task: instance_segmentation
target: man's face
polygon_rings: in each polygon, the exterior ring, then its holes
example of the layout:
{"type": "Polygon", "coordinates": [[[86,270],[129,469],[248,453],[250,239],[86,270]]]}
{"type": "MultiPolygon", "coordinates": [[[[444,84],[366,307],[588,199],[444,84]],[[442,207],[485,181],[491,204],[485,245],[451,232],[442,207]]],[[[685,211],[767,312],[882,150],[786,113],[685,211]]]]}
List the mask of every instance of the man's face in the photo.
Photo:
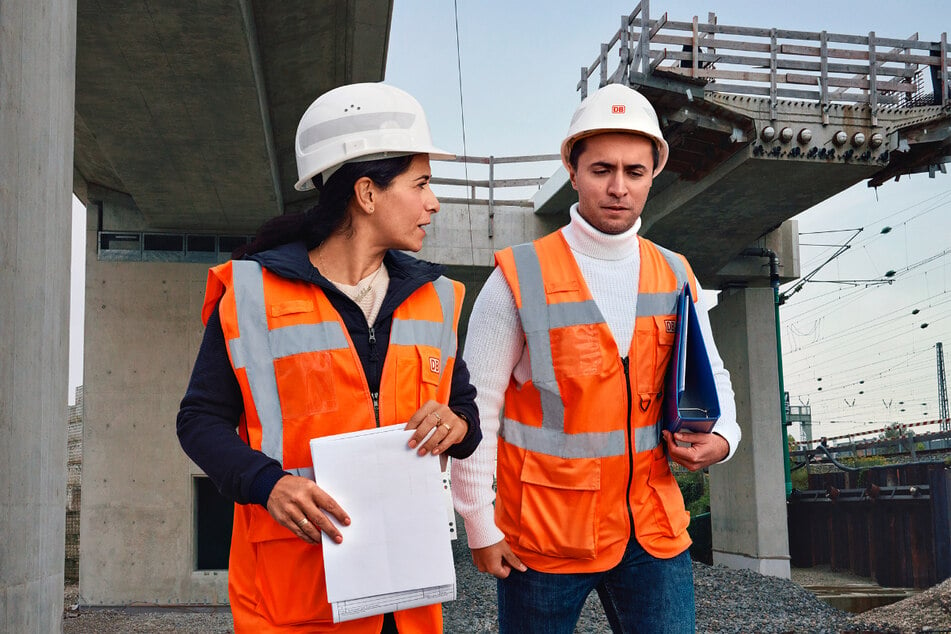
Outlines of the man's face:
{"type": "Polygon", "coordinates": [[[642,212],[653,180],[653,142],[646,137],[630,133],[615,133],[611,132],[584,138],[584,146],[576,165],[568,170],[572,185],[579,195],[579,214],[590,224],[603,233],[610,234],[623,233],[632,227],[642,212]]]}

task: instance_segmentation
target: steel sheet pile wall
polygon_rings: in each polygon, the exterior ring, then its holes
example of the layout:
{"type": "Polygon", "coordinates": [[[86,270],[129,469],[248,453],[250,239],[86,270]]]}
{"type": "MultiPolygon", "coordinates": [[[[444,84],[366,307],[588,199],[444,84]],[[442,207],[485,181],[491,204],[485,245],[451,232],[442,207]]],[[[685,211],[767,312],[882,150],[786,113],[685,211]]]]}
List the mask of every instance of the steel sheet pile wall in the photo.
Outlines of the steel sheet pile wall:
{"type": "Polygon", "coordinates": [[[874,579],[880,586],[927,588],[951,576],[951,518],[949,514],[949,492],[951,488],[951,472],[943,463],[930,462],[871,468],[866,471],[811,474],[808,491],[795,491],[789,500],[788,513],[791,564],[802,568],[827,563],[835,570],[845,570],[874,579]]]}

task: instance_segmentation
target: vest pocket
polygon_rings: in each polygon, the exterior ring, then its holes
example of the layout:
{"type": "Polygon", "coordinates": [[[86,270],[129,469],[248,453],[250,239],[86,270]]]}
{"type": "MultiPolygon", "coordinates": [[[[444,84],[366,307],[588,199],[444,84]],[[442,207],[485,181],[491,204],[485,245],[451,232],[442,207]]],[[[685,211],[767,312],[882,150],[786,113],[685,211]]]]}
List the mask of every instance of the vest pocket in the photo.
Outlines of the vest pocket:
{"type": "Polygon", "coordinates": [[[670,469],[663,443],[653,450],[648,481],[652,493],[657,529],[661,534],[672,537],[676,537],[680,535],[686,530],[689,523],[689,514],[685,509],[682,495],[679,486],[670,469]]]}
{"type": "Polygon", "coordinates": [[[549,332],[551,346],[553,367],[560,369],[567,376],[588,376],[602,374],[604,351],[611,349],[610,341],[603,340],[604,329],[597,324],[580,324],[574,326],[558,328],[552,328],[549,332]]]}
{"type": "Polygon", "coordinates": [[[263,513],[256,513],[252,518],[248,534],[254,553],[255,587],[257,591],[256,611],[276,625],[291,625],[324,621],[329,625],[332,621],[332,611],[327,599],[324,584],[322,546],[308,544],[293,536],[288,538],[292,533],[278,524],[262,509],[263,513]],[[290,568],[298,572],[289,573],[290,568]]]}
{"type": "Polygon", "coordinates": [[[416,345],[414,346],[400,346],[396,348],[396,369],[397,403],[398,411],[396,420],[401,422],[409,419],[419,406],[429,400],[436,400],[441,374],[441,352],[437,347],[416,345]]]}
{"type": "Polygon", "coordinates": [[[568,459],[530,453],[526,454],[521,473],[522,495],[520,513],[519,545],[536,553],[555,557],[593,559],[598,554],[598,516],[601,493],[601,460],[597,458],[568,459]]]}
{"type": "Polygon", "coordinates": [[[282,416],[286,420],[294,420],[338,410],[335,387],[334,366],[330,352],[322,351],[312,351],[274,359],[274,367],[277,383],[282,416]]]}
{"type": "Polygon", "coordinates": [[[638,319],[635,332],[636,346],[649,346],[645,349],[641,349],[637,355],[637,390],[641,397],[649,399],[662,390],[665,375],[671,357],[675,335],[669,324],[672,316],[655,316],[652,318],[638,319]]]}

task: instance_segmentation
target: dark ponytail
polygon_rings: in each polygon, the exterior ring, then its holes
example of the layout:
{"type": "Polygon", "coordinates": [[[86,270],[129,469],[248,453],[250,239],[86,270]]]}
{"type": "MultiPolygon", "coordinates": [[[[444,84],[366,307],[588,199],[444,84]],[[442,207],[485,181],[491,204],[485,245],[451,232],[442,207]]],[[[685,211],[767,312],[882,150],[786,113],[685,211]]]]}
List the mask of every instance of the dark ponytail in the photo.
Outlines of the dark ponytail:
{"type": "Polygon", "coordinates": [[[237,259],[293,242],[304,241],[307,249],[313,249],[335,232],[349,229],[351,219],[348,212],[349,204],[354,194],[354,185],[360,178],[369,177],[379,188],[386,189],[396,177],[408,170],[414,155],[405,155],[392,158],[346,163],[333,173],[325,185],[320,176],[315,177],[314,183],[319,193],[319,202],[305,213],[279,215],[269,220],[261,226],[250,244],[241,246],[233,251],[232,258],[237,259]]]}

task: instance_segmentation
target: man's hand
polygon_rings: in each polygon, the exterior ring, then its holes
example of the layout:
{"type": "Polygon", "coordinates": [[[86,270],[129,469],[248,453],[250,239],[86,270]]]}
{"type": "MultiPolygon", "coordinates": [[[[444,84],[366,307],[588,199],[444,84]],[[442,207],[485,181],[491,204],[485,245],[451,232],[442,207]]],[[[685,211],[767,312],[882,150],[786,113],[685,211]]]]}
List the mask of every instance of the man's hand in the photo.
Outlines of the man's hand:
{"type": "Polygon", "coordinates": [[[334,542],[339,543],[343,541],[343,536],[335,524],[329,519],[328,514],[333,516],[340,524],[350,525],[350,518],[334,499],[309,479],[291,475],[284,475],[275,485],[267,501],[267,510],[274,519],[307,543],[315,544],[321,542],[321,531],[325,532],[334,542]]]}
{"type": "Polygon", "coordinates": [[[512,551],[504,538],[502,541],[490,546],[478,549],[471,549],[473,561],[479,571],[489,573],[498,578],[502,579],[507,578],[513,568],[523,573],[528,569],[512,551]]]}
{"type": "Polygon", "coordinates": [[[675,462],[693,472],[721,461],[729,454],[729,443],[721,436],[715,433],[699,433],[679,432],[673,435],[665,429],[662,433],[667,444],[669,457],[675,462]],[[678,442],[690,444],[685,447],[678,446],[678,442]]]}

